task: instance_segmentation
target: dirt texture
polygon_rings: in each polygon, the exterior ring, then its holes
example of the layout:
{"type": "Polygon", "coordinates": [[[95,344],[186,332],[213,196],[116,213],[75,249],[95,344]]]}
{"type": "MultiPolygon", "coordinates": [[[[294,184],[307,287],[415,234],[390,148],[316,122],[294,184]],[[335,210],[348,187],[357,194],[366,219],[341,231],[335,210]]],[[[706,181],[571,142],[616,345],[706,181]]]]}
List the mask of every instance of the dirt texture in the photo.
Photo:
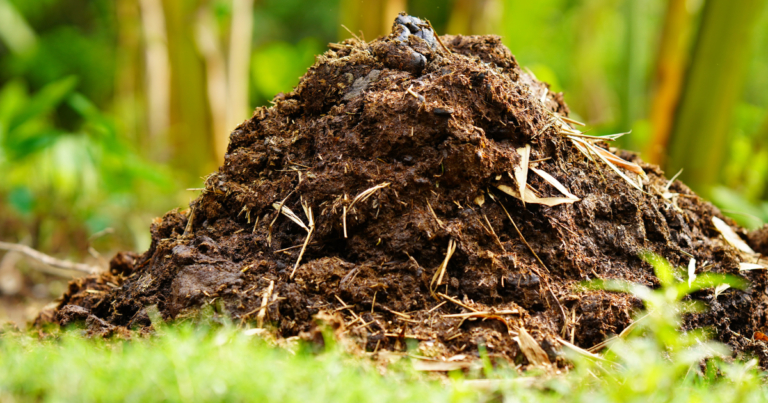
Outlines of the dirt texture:
{"type": "Polygon", "coordinates": [[[745,255],[726,242],[711,221],[718,217],[765,254],[767,236],[747,233],[679,181],[670,184],[658,167],[645,163],[632,153],[610,149],[605,141],[577,136],[606,154],[624,159],[615,170],[567,134],[574,133],[563,97],[522,69],[498,36],[435,36],[430,27],[414,17],[399,16],[390,35],[367,43],[354,38],[328,47],[291,93],[276,95],[272,107],[263,107],[233,131],[223,166],[205,180],[205,189],[186,211],[172,211],[151,223],[152,245],[144,254],[120,253],[112,261],[110,272],[74,281],[50,320],[90,319],[97,333],[117,327],[142,328],[151,325],[146,309],[154,304],[165,319],[175,319],[210,303],[247,327],[262,324],[284,338],[313,332],[318,313],[338,317],[342,332],[368,351],[401,350],[417,342],[422,356],[477,356],[478,343],[484,343],[492,357],[525,364],[535,360],[520,338],[530,334],[551,361],[560,361],[558,337],[588,348],[625,329],[642,303],[630,294],[574,290],[578,283],[593,279],[621,279],[654,287],[659,284],[651,266],[639,257],[645,251],[656,253],[677,266],[687,266],[692,256],[700,263],[696,272],[732,273],[747,278],[752,286],[745,290],[728,289],[714,300],[712,289],[695,293],[711,310],[688,319],[688,326],[712,326],[721,341],[767,358],[763,342],[751,340],[756,331],[766,332],[766,277],[763,270],[738,271],[745,255]]]}

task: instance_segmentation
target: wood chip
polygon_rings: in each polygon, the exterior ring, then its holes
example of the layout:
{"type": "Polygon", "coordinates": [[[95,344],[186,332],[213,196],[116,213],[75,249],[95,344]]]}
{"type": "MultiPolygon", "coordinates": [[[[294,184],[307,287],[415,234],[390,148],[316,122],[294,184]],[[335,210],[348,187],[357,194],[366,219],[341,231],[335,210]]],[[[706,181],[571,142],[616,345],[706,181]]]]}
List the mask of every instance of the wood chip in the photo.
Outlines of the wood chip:
{"type": "Polygon", "coordinates": [[[484,204],[485,200],[485,198],[483,194],[482,193],[474,199],[474,203],[479,206],[481,206],[484,204]]]}

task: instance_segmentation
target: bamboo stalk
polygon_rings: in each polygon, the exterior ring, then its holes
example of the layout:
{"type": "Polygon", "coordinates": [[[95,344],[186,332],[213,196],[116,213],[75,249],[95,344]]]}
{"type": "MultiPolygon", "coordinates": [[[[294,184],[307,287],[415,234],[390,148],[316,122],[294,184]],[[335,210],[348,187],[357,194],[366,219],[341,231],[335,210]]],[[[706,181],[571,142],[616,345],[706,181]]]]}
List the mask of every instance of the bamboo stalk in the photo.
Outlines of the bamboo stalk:
{"type": "Polygon", "coordinates": [[[751,44],[755,36],[754,30],[765,3],[759,0],[746,0],[735,2],[724,0],[708,0],[704,6],[700,28],[672,131],[667,170],[673,172],[685,167],[681,179],[693,189],[704,197],[708,197],[711,187],[718,181],[723,158],[727,150],[726,142],[730,133],[733,113],[741,95],[745,69],[752,48],[751,44]]]}

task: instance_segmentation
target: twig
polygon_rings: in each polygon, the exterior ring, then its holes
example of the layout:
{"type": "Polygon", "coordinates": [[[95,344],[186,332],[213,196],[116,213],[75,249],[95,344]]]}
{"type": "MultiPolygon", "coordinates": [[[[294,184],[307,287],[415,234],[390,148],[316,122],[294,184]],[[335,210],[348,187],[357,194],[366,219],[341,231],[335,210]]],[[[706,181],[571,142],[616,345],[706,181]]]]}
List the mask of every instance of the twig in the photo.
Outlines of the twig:
{"type": "MultiPolygon", "coordinates": [[[[374,192],[378,190],[386,187],[390,185],[389,181],[384,183],[377,185],[362,192],[358,194],[348,206],[343,206],[343,224],[344,238],[347,238],[346,219],[347,211],[351,211],[354,206],[358,201],[365,202],[368,198],[372,196],[374,192]]],[[[346,199],[346,193],[345,195],[345,201],[346,199]]]]}
{"type": "Polygon", "coordinates": [[[479,312],[478,310],[467,305],[461,302],[454,298],[442,293],[440,293],[436,294],[454,303],[455,304],[465,308],[475,313],[479,312]]]}
{"type": "Polygon", "coordinates": [[[188,235],[192,232],[193,228],[193,223],[195,216],[195,211],[194,207],[191,207],[188,219],[187,225],[185,226],[185,230],[183,234],[183,236],[187,236],[188,235]]]}
{"type": "Polygon", "coordinates": [[[274,224],[280,216],[282,209],[283,206],[287,200],[293,193],[296,190],[294,189],[279,203],[279,207],[275,208],[277,209],[277,214],[269,225],[268,230],[268,244],[271,245],[272,229],[274,224]]]}
{"type": "Polygon", "coordinates": [[[508,212],[504,205],[501,202],[499,203],[505,212],[507,216],[513,225],[516,231],[524,243],[532,253],[549,275],[550,272],[547,267],[539,257],[534,250],[527,241],[508,212]]]}
{"type": "Polygon", "coordinates": [[[446,52],[450,55],[452,55],[452,52],[444,45],[436,31],[429,20],[426,20],[427,23],[432,31],[434,36],[437,41],[446,52]]]}
{"type": "Polygon", "coordinates": [[[308,245],[313,233],[315,228],[315,224],[312,209],[305,204],[302,205],[307,213],[309,222],[309,226],[308,233],[299,255],[289,278],[292,279],[299,265],[308,245]]]}
{"type": "Polygon", "coordinates": [[[407,314],[396,311],[389,308],[383,305],[381,305],[379,306],[391,313],[403,318],[407,319],[411,319],[411,316],[407,314]]]}
{"type": "Polygon", "coordinates": [[[498,236],[493,229],[493,228],[490,222],[485,214],[483,214],[483,216],[495,240],[500,247],[502,251],[503,252],[507,252],[506,251],[498,236]]]}
{"type": "Polygon", "coordinates": [[[434,291],[441,283],[446,272],[448,263],[456,248],[456,242],[450,238],[448,247],[445,258],[441,265],[435,273],[432,280],[430,284],[430,290],[434,297],[434,291]]]}
{"type": "Polygon", "coordinates": [[[268,301],[272,294],[274,287],[274,280],[271,280],[269,285],[264,295],[259,312],[257,316],[257,327],[262,329],[263,325],[264,319],[266,313],[266,309],[268,301]]]}
{"type": "Polygon", "coordinates": [[[33,249],[29,246],[18,244],[4,242],[0,242],[0,249],[9,251],[13,251],[21,253],[30,258],[34,259],[52,267],[92,274],[99,272],[101,269],[95,266],[81,263],[77,263],[58,259],[33,249]]]}
{"type": "Polygon", "coordinates": [[[347,27],[343,24],[341,24],[342,27],[354,37],[354,38],[363,43],[365,43],[366,42],[362,40],[347,27]]]}
{"type": "MultiPolygon", "coordinates": [[[[300,245],[296,245],[278,250],[277,250],[272,253],[279,253],[294,249],[300,248],[304,245],[302,244],[300,245]]],[[[311,245],[315,245],[317,243],[311,243],[311,245]]]]}
{"type": "Polygon", "coordinates": [[[428,199],[425,199],[426,201],[430,212],[436,221],[438,225],[441,229],[443,228],[443,224],[441,220],[438,218],[431,205],[428,199]]]}
{"type": "Polygon", "coordinates": [[[475,312],[455,314],[442,315],[443,318],[456,318],[479,317],[483,317],[491,315],[515,315],[521,313],[517,310],[504,310],[496,312],[486,311],[475,312]]]}
{"type": "MultiPolygon", "coordinates": [[[[499,200],[499,203],[505,212],[507,216],[512,223],[515,229],[522,240],[536,258],[543,268],[546,270],[547,274],[551,274],[549,270],[530,245],[525,239],[521,232],[503,204],[499,200]]],[[[568,318],[566,313],[560,302],[557,298],[549,285],[548,281],[545,280],[545,284],[550,294],[558,306],[564,321],[563,330],[567,329],[568,323],[568,318]]]]}

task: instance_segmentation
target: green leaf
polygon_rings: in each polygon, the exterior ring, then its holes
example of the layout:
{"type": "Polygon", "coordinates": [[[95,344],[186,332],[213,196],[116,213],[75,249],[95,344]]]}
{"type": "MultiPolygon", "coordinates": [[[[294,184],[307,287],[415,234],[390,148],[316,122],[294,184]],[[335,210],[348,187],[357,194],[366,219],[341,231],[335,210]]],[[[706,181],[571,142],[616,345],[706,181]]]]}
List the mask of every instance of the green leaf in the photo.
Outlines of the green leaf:
{"type": "Polygon", "coordinates": [[[667,260],[658,255],[648,251],[641,253],[640,257],[645,261],[653,266],[656,276],[663,287],[668,287],[674,285],[675,281],[672,267],[667,260]]]}
{"type": "Polygon", "coordinates": [[[58,139],[66,133],[54,129],[35,132],[33,135],[25,136],[10,136],[6,140],[5,149],[7,154],[7,158],[12,161],[19,161],[24,159],[55,144],[58,139]]]}
{"type": "Polygon", "coordinates": [[[77,84],[78,78],[71,76],[49,84],[35,94],[25,108],[20,111],[11,120],[8,126],[9,133],[31,119],[49,112],[64,100],[71,92],[77,84]]]}
{"type": "Polygon", "coordinates": [[[696,279],[692,282],[690,287],[684,282],[676,284],[677,291],[680,298],[688,294],[696,292],[705,289],[714,288],[722,284],[728,284],[731,288],[738,289],[745,289],[748,285],[748,281],[740,277],[728,274],[727,275],[711,273],[698,274],[696,279]]]}
{"type": "Polygon", "coordinates": [[[0,127],[8,127],[13,116],[28,103],[28,98],[29,98],[26,87],[20,80],[14,80],[5,84],[0,91],[0,127]]]}

